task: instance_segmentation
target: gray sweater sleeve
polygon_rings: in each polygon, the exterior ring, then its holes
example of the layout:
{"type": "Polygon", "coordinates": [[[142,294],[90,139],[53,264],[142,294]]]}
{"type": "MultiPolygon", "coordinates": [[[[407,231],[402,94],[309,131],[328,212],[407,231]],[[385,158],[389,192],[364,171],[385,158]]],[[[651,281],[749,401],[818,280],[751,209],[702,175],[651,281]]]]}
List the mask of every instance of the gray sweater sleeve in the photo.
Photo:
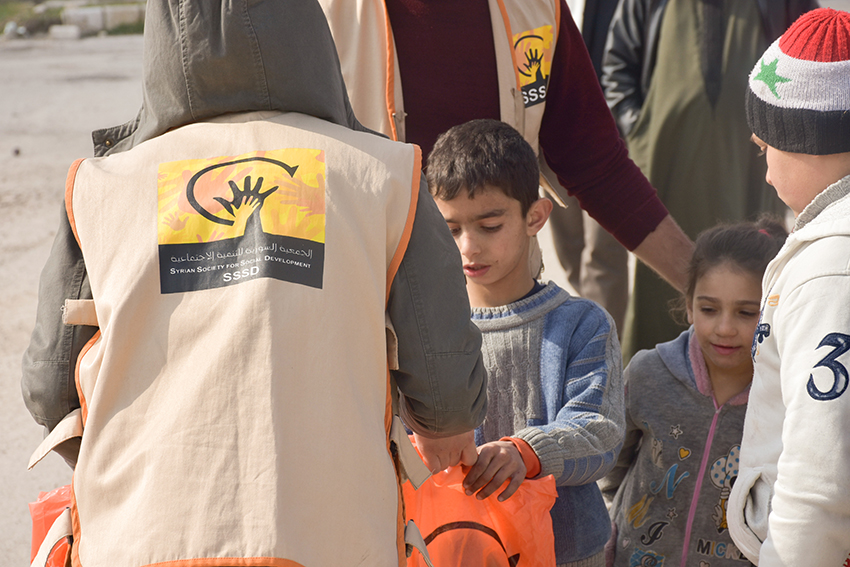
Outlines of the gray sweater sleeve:
{"type": "MultiPolygon", "coordinates": [[[[641,429],[634,421],[630,411],[630,406],[628,402],[630,394],[630,371],[631,367],[627,367],[624,372],[625,394],[626,405],[625,403],[626,428],[625,439],[614,466],[606,476],[597,482],[607,506],[611,508],[614,502],[615,497],[629,470],[636,457],[642,439],[643,433],[641,429]]],[[[638,353],[633,361],[644,354],[638,353]]]]}
{"type": "Polygon", "coordinates": [[[63,204],[60,216],[60,225],[46,264],[40,276],[36,324],[22,362],[22,391],[25,404],[36,421],[50,431],[69,413],[80,406],[75,383],[75,369],[77,357],[84,346],[96,331],[96,327],[86,326],[65,326],[62,319],[65,299],[91,299],[92,296],[81,251],[75,239],[63,204]]]}
{"type": "Polygon", "coordinates": [[[553,311],[550,315],[541,356],[541,383],[549,399],[561,401],[552,405],[549,422],[520,429],[513,436],[527,441],[541,462],[541,477],[553,473],[558,486],[577,486],[597,481],[606,475],[614,465],[623,440],[625,420],[623,394],[622,359],[613,319],[601,307],[587,300],[576,300],[577,309],[553,311]],[[558,345],[553,351],[548,350],[550,345],[558,345]]]}
{"type": "Polygon", "coordinates": [[[388,312],[397,336],[399,369],[393,374],[401,394],[400,412],[405,422],[414,432],[431,437],[443,437],[458,434],[475,428],[483,421],[486,411],[486,374],[481,353],[481,334],[470,318],[470,311],[459,253],[443,218],[422,181],[415,218],[408,246],[390,291],[388,312]]]}

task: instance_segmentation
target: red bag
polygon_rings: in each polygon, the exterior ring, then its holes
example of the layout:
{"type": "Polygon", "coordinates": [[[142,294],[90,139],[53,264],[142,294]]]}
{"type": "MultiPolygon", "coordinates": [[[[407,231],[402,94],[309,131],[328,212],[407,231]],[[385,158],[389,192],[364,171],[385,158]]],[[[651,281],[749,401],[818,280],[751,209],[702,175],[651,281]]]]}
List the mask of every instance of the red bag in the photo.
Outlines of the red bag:
{"type": "Polygon", "coordinates": [[[66,485],[49,492],[40,492],[37,500],[29,504],[33,527],[32,536],[31,563],[35,558],[44,543],[51,546],[47,552],[45,562],[37,567],[64,567],[67,555],[70,551],[70,537],[64,535],[55,542],[45,542],[45,538],[56,520],[71,506],[71,485],[66,485]]]}
{"type": "MultiPolygon", "coordinates": [[[[497,498],[499,491],[483,500],[465,494],[462,484],[465,474],[459,465],[433,475],[416,491],[408,481],[402,486],[407,518],[414,521],[425,541],[432,563],[437,567],[457,566],[462,567],[553,567],[555,563],[554,538],[550,510],[557,496],[554,478],[550,475],[541,479],[525,480],[517,491],[506,501],[500,503],[497,498]]],[[[408,567],[425,567],[426,563],[420,553],[414,552],[408,560],[408,567]]]]}

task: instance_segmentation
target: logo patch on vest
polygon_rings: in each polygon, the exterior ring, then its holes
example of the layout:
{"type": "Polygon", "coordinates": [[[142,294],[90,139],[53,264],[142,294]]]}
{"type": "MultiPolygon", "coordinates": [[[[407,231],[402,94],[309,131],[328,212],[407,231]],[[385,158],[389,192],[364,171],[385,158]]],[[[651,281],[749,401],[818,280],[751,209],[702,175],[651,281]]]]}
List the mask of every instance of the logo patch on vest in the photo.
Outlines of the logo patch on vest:
{"type": "Polygon", "coordinates": [[[158,238],[161,293],[176,293],[223,287],[258,278],[271,278],[321,289],[323,278],[325,227],[325,167],[323,150],[292,148],[213,158],[161,163],[158,170],[158,238]]]}
{"type": "Polygon", "coordinates": [[[550,24],[514,35],[513,38],[516,64],[525,107],[527,108],[545,102],[548,80],[550,75],[554,45],[553,36],[553,28],[550,24]]]}

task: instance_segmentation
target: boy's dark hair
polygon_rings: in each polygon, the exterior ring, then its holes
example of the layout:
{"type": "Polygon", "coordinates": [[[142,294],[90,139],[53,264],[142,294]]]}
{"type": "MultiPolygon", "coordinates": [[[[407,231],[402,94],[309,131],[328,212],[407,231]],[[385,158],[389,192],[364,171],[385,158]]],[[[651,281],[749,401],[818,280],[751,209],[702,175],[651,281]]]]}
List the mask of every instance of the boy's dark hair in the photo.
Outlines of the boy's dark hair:
{"type": "Polygon", "coordinates": [[[685,311],[686,305],[692,301],[696,284],[705,273],[717,266],[728,262],[738,269],[761,279],[769,262],[776,256],[787,238],[788,233],[783,223],[769,214],[761,215],[755,222],[745,222],[719,225],[706,230],[699,234],[695,242],[695,249],[688,267],[687,275],[688,279],[685,294],[674,304],[674,309],[681,314],[685,311]]]}
{"type": "Polygon", "coordinates": [[[454,199],[464,189],[470,198],[481,192],[486,184],[503,190],[506,195],[519,201],[523,216],[527,213],[531,205],[538,199],[539,173],[537,158],[532,148],[515,129],[505,123],[490,119],[477,119],[453,127],[439,137],[427,160],[426,174],[430,192],[434,197],[448,201],[454,199]]]}

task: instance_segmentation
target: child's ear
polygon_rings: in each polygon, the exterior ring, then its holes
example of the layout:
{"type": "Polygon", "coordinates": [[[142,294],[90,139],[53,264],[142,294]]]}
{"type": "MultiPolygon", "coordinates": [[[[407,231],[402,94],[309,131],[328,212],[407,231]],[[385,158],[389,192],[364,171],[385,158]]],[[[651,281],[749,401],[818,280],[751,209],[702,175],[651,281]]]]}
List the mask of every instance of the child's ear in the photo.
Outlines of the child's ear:
{"type": "Polygon", "coordinates": [[[532,203],[526,215],[527,229],[527,236],[533,236],[535,235],[542,229],[549,217],[553,208],[553,202],[547,198],[543,197],[532,203]]]}
{"type": "Polygon", "coordinates": [[[692,305],[690,301],[689,301],[687,302],[686,303],[686,312],[687,320],[688,324],[693,324],[694,320],[693,319],[693,309],[692,305]]]}

